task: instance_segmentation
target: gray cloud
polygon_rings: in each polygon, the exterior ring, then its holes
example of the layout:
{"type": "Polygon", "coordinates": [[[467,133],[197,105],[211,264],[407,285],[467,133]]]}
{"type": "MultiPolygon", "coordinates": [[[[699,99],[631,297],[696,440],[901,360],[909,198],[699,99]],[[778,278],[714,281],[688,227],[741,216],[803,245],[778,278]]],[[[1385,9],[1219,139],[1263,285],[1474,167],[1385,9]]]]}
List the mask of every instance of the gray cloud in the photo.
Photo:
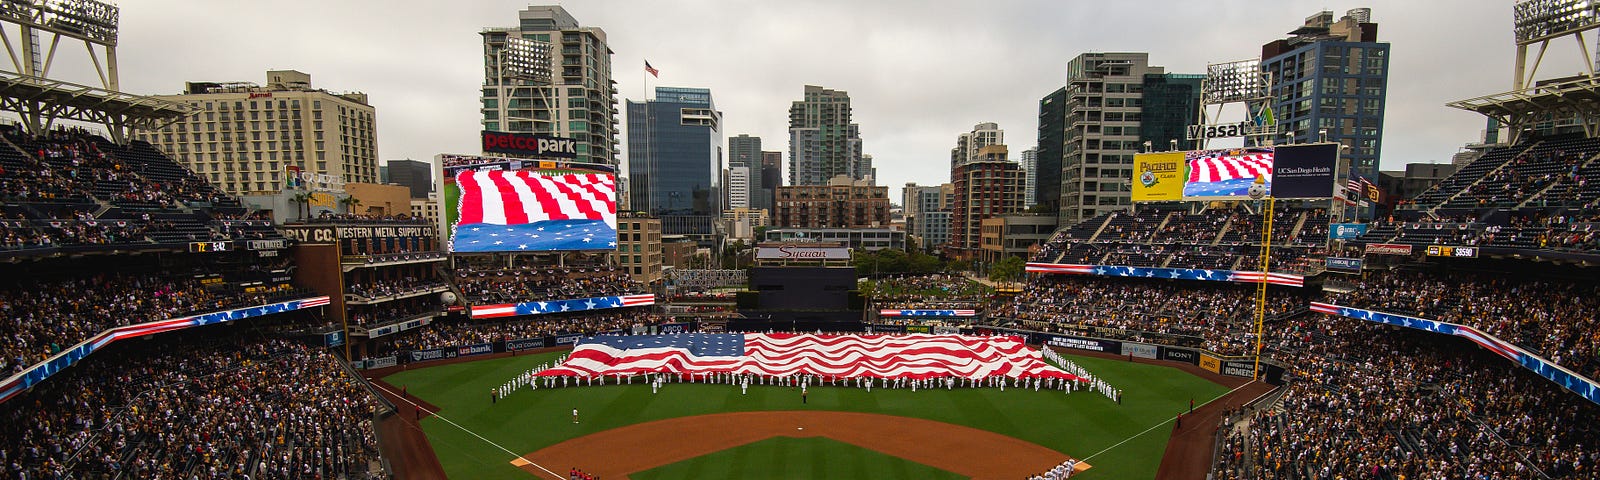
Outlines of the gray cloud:
{"type": "MultiPolygon", "coordinates": [[[[884,185],[946,182],[948,153],[956,135],[983,121],[999,122],[1014,153],[1034,145],[1038,99],[1063,84],[1066,61],[1085,51],[1149,51],[1153,62],[1173,72],[1201,72],[1207,63],[1256,57],[1262,44],[1281,36],[1317,10],[1371,7],[1382,40],[1393,43],[1383,158],[1386,169],[1410,162],[1443,161],[1482,130],[1483,117],[1443,107],[1444,102],[1510,89],[1512,54],[1509,2],[1391,1],[1333,5],[1306,0],[1278,1],[983,2],[909,1],[730,2],[703,0],[633,2],[597,0],[563,3],[580,22],[607,30],[622,99],[640,99],[644,90],[643,59],[648,59],[663,75],[649,85],[709,87],[725,117],[725,135],[761,135],[767,150],[787,150],[787,107],[809,83],[850,92],[867,151],[875,157],[884,185]]],[[[177,93],[185,80],[262,80],[268,68],[294,68],[310,73],[319,88],[368,92],[379,114],[379,151],[383,159],[426,158],[440,152],[475,152],[482,65],[479,32],[483,27],[515,25],[522,2],[343,1],[321,2],[299,0],[259,3],[155,0],[123,3],[120,55],[123,89],[139,94],[177,93]]],[[[1567,75],[1582,68],[1574,49],[1553,51],[1541,71],[1567,75]]]]}

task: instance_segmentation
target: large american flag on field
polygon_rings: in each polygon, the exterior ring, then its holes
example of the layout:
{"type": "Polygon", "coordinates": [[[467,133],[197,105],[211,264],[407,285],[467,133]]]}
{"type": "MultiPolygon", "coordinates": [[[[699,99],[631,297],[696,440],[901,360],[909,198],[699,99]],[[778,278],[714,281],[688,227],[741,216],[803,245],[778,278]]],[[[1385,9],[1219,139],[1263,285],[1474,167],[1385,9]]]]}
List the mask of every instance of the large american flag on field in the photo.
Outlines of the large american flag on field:
{"type": "Polygon", "coordinates": [[[460,191],[457,221],[452,227],[451,251],[464,252],[564,250],[615,249],[616,196],[614,175],[602,173],[545,174],[532,171],[481,171],[463,170],[456,175],[455,182],[460,191]]]}
{"type": "Polygon", "coordinates": [[[636,375],[646,373],[729,373],[782,376],[807,374],[835,378],[925,378],[954,377],[975,379],[997,376],[1016,378],[1059,378],[1084,381],[1044,361],[1040,352],[1025,345],[1019,336],[909,335],[836,335],[779,333],[711,334],[688,334],[591,337],[580,342],[562,364],[536,374],[542,376],[636,375]]]}

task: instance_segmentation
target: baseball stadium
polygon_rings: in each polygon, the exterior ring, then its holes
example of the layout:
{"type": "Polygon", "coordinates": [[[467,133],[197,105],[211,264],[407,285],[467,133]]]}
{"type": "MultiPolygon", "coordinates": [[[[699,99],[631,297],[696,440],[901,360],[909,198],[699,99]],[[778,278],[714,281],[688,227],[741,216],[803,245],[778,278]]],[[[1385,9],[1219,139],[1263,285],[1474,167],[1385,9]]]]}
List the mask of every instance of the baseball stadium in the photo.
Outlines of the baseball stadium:
{"type": "MultiPolygon", "coordinates": [[[[1147,141],[1118,180],[1131,203],[1039,216],[980,218],[990,198],[1022,198],[1015,161],[953,161],[948,225],[971,225],[943,250],[872,244],[823,227],[802,235],[773,223],[734,246],[735,223],[700,222],[686,210],[651,211],[658,202],[708,203],[649,191],[675,181],[616,161],[614,136],[557,131],[545,110],[527,113],[532,130],[485,122],[479,152],[437,154],[426,166],[420,199],[397,181],[358,181],[376,162],[354,161],[336,176],[299,151],[301,120],[345,131],[345,158],[374,148],[367,95],[311,89],[309,75],[291,70],[268,71],[268,82],[190,82],[181,96],[122,92],[116,46],[120,7],[95,0],[0,0],[0,34],[12,64],[0,59],[0,308],[5,382],[0,383],[0,479],[1014,479],[1600,479],[1600,246],[1600,75],[1537,76],[1551,43],[1576,41],[1589,64],[1586,37],[1600,27],[1600,5],[1580,0],[1517,0],[1511,9],[1517,52],[1512,89],[1439,106],[1480,113],[1491,128],[1451,172],[1415,185],[1381,182],[1358,136],[1362,102],[1317,118],[1305,91],[1343,88],[1344,81],[1285,83],[1307,59],[1333,48],[1350,58],[1352,91],[1389,57],[1357,58],[1352,45],[1380,45],[1370,9],[1319,13],[1253,60],[1211,64],[1195,80],[1187,134],[1164,145],[1147,141]],[[58,78],[57,44],[84,45],[89,85],[58,78]],[[1013,239],[1010,221],[1047,218],[1013,239]],[[243,174],[247,158],[273,174],[243,174]],[[258,129],[284,144],[262,149],[258,129]]],[[[538,110],[589,98],[613,110],[594,114],[615,129],[615,89],[559,88],[581,52],[609,51],[598,29],[562,27],[564,8],[544,5],[521,13],[554,12],[555,37],[497,28],[481,31],[490,90],[538,110]]],[[[886,194],[850,181],[768,192],[772,219],[889,215],[886,194]]],[[[1064,88],[1068,115],[1101,101],[1127,65],[1105,58],[1064,88]]],[[[687,89],[672,90],[672,127],[703,127],[722,118],[687,89]]],[[[629,143],[630,155],[682,151],[665,133],[629,143]]]]}

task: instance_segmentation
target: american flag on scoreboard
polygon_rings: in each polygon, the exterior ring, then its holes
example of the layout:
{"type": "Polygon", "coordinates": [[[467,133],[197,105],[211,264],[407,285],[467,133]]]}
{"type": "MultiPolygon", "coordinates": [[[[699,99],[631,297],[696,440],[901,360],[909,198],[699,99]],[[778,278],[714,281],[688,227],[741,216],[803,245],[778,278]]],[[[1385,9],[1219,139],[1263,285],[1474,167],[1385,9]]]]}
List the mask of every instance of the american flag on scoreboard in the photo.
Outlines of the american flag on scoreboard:
{"type": "Polygon", "coordinates": [[[782,376],[805,374],[841,378],[935,378],[940,377],[981,378],[1000,376],[1015,378],[1058,378],[1084,380],[1043,361],[1040,352],[1026,346],[1020,337],[1006,336],[985,337],[956,335],[831,335],[782,333],[712,334],[688,334],[591,337],[580,342],[564,363],[536,374],[542,376],[633,375],[652,372],[696,374],[711,373],[731,373],[782,376]]]}
{"type": "Polygon", "coordinates": [[[1225,151],[1214,151],[1207,154],[1199,155],[1189,159],[1190,175],[1189,182],[1220,182],[1238,179],[1254,180],[1258,175],[1263,176],[1268,183],[1272,180],[1274,157],[1272,153],[1254,153],[1234,156],[1227,155],[1225,151]]]}
{"type": "Polygon", "coordinates": [[[456,184],[460,190],[457,223],[453,226],[452,251],[463,252],[565,250],[602,250],[616,248],[616,196],[614,176],[608,173],[546,175],[530,171],[467,171],[457,173],[456,184]]]}

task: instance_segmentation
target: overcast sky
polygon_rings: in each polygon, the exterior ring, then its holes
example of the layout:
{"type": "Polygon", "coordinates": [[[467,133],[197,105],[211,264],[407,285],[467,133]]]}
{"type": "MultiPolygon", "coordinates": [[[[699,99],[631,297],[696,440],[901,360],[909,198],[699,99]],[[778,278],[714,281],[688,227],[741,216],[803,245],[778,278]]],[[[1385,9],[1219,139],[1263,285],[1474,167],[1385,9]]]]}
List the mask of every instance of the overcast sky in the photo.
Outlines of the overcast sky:
{"type": "MultiPolygon", "coordinates": [[[[645,58],[662,73],[650,86],[708,87],[724,117],[724,136],[746,133],[762,137],[764,150],[787,151],[787,109],[808,83],[849,92],[867,153],[874,156],[882,184],[897,188],[907,181],[929,184],[948,181],[948,152],[958,135],[980,122],[999,122],[1014,157],[1035,144],[1038,99],[1064,84],[1065,63],[1082,52],[1147,51],[1152,63],[1178,73],[1202,73],[1206,64],[1257,57],[1261,44],[1283,36],[1318,10],[1371,7],[1381,40],[1393,44],[1382,157],[1385,170],[1414,162],[1441,162],[1481,133],[1484,117],[1442,106],[1445,102],[1509,90],[1513,57],[1510,0],[1443,0],[1343,3],[1298,0],[1158,1],[773,1],[564,1],[565,8],[584,25],[604,28],[614,53],[613,69],[622,100],[643,98],[645,58]]],[[[368,93],[377,110],[380,159],[427,159],[438,153],[476,153],[482,64],[480,29],[514,26],[525,1],[281,1],[267,2],[141,0],[121,2],[120,64],[122,89],[137,94],[179,94],[185,81],[250,81],[262,83],[267,69],[295,69],[310,73],[317,88],[368,93]]],[[[1548,55],[1540,77],[1571,74],[1583,68],[1570,41],[1548,55]]],[[[58,58],[57,71],[67,72],[72,56],[58,58]]]]}

